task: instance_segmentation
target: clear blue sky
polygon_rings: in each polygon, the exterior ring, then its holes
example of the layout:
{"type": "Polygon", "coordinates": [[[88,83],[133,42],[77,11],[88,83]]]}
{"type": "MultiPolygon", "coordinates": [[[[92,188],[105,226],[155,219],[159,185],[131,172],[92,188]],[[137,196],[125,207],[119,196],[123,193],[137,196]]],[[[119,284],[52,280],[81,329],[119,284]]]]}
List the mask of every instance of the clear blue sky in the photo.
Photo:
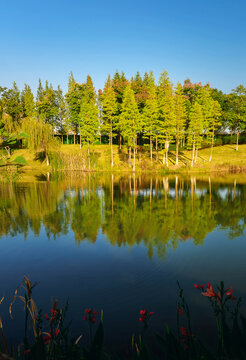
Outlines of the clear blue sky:
{"type": "Polygon", "coordinates": [[[124,71],[128,77],[134,75],[138,69],[142,75],[146,71],[153,70],[156,78],[164,68],[168,71],[173,82],[182,81],[188,77],[195,82],[209,83],[213,86],[227,92],[241,83],[246,85],[246,0],[240,0],[148,0],[124,0],[120,1],[106,0],[58,0],[0,0],[0,86],[10,87],[13,81],[22,89],[25,82],[36,90],[39,76],[44,82],[47,78],[56,87],[59,83],[66,91],[68,75],[71,69],[77,81],[84,81],[88,72],[92,77],[96,88],[102,88],[108,73],[114,74],[115,70],[124,71]]]}

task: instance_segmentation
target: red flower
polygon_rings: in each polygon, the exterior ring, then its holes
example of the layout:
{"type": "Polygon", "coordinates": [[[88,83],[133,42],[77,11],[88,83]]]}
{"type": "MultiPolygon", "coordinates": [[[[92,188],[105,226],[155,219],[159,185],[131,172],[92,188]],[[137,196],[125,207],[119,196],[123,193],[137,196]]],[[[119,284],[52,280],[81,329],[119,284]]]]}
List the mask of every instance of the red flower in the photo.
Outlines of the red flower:
{"type": "Polygon", "coordinates": [[[98,313],[95,309],[94,311],[90,308],[86,308],[88,309],[85,309],[83,320],[86,321],[90,320],[88,321],[91,323],[96,323],[96,320],[95,315],[99,314],[98,313]]]}
{"type": "Polygon", "coordinates": [[[183,313],[183,308],[182,307],[177,309],[180,317],[183,313]]]}
{"type": "Polygon", "coordinates": [[[55,329],[55,336],[59,336],[58,335],[60,332],[60,330],[56,328],[55,329]]]}
{"type": "Polygon", "coordinates": [[[187,331],[185,327],[181,326],[180,329],[180,333],[181,331],[182,336],[187,337],[188,335],[187,331]]]}
{"type": "Polygon", "coordinates": [[[140,310],[140,315],[141,315],[139,319],[140,322],[144,322],[148,320],[148,318],[149,318],[154,315],[154,312],[149,312],[149,314],[148,314],[146,309],[142,310],[140,310]]]}
{"type": "Polygon", "coordinates": [[[24,355],[26,355],[30,353],[31,351],[32,350],[28,349],[24,351],[24,355]]]}
{"type": "Polygon", "coordinates": [[[205,286],[205,284],[200,285],[196,284],[194,284],[194,287],[203,291],[205,286]]]}
{"type": "Polygon", "coordinates": [[[235,300],[236,299],[233,295],[233,289],[234,288],[230,287],[226,289],[226,294],[231,300],[235,300]]]}
{"type": "Polygon", "coordinates": [[[57,316],[57,310],[51,309],[50,312],[51,310],[51,315],[52,315],[49,319],[49,317],[46,313],[45,316],[46,320],[50,320],[48,321],[53,322],[55,319],[56,314],[57,316]]]}
{"type": "Polygon", "coordinates": [[[214,292],[213,287],[212,285],[208,283],[207,285],[207,289],[206,292],[202,292],[202,295],[209,297],[215,297],[218,295],[214,292]]]}
{"type": "Polygon", "coordinates": [[[50,333],[48,333],[48,335],[43,338],[45,339],[43,339],[45,344],[47,344],[51,341],[52,337],[50,333]]]}

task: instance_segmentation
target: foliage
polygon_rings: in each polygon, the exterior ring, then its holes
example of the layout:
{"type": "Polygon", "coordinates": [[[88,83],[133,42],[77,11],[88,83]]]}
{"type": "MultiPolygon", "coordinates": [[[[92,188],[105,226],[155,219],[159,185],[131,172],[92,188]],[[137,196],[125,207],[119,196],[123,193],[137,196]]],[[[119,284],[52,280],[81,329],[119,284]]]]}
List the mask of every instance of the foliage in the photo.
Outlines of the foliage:
{"type": "MultiPolygon", "coordinates": [[[[89,342],[87,346],[83,340],[83,334],[76,338],[71,337],[70,323],[65,320],[68,308],[68,302],[64,308],[59,308],[57,299],[55,300],[49,314],[43,315],[42,311],[39,311],[33,299],[33,290],[36,285],[31,283],[30,279],[25,276],[21,284],[16,290],[10,305],[9,313],[12,317],[12,307],[17,298],[24,303],[25,319],[25,332],[23,342],[18,348],[17,356],[12,349],[12,355],[17,359],[29,359],[58,360],[62,359],[93,360],[125,359],[154,360],[166,358],[176,360],[180,359],[195,360],[203,359],[226,360],[233,359],[238,360],[246,357],[245,343],[246,337],[245,329],[246,319],[239,312],[241,300],[234,297],[232,287],[225,288],[223,281],[216,289],[212,284],[202,285],[194,284],[195,288],[200,291],[202,296],[207,297],[212,308],[216,320],[217,330],[217,349],[211,349],[201,342],[193,332],[190,311],[184,296],[184,292],[178,282],[179,294],[177,305],[177,333],[171,331],[167,324],[165,334],[154,333],[155,346],[150,346],[148,339],[150,331],[151,317],[157,315],[152,311],[140,310],[139,322],[143,325],[137,341],[133,335],[131,346],[128,350],[128,355],[113,355],[105,348],[104,341],[103,313],[101,311],[101,319],[98,320],[98,312],[90,307],[84,310],[83,320],[88,323],[89,335],[89,342]],[[33,338],[28,330],[30,323],[32,326],[33,338]],[[20,289],[24,291],[20,295],[20,289]]],[[[2,336],[2,344],[0,351],[7,358],[10,353],[2,322],[0,318],[0,325],[2,336]]],[[[4,297],[0,300],[0,304],[4,301],[4,297]]]]}
{"type": "MultiPolygon", "coordinates": [[[[208,161],[212,161],[212,154],[215,138],[218,133],[226,135],[229,131],[236,143],[236,151],[246,127],[246,90],[243,85],[239,85],[229,94],[224,94],[221,90],[211,88],[209,84],[193,83],[187,78],[181,86],[178,82],[175,91],[167,72],[163,71],[160,75],[158,85],[156,85],[153,72],[146,73],[142,76],[138,71],[129,81],[123,72],[116,71],[112,78],[110,76],[106,81],[104,90],[95,91],[91,77],[88,75],[86,81],[81,83],[75,80],[71,71],[68,81],[68,88],[65,97],[59,85],[56,90],[47,80],[44,87],[40,79],[35,100],[29,84],[25,84],[21,93],[14,81],[12,88],[0,87],[0,128],[3,127],[7,133],[16,136],[23,131],[28,133],[27,128],[34,120],[51,126],[54,135],[61,135],[64,143],[69,144],[80,141],[80,149],[84,143],[88,146],[87,162],[91,163],[90,146],[94,144],[100,139],[100,143],[110,143],[111,149],[108,168],[115,166],[114,161],[113,143],[118,142],[121,158],[127,159],[123,156],[125,144],[131,151],[135,144],[149,149],[150,166],[153,167],[153,153],[156,149],[155,165],[159,164],[159,155],[163,156],[163,167],[168,167],[170,162],[177,167],[182,156],[180,152],[180,145],[184,149],[187,143],[187,148],[192,151],[193,164],[196,160],[202,137],[206,136],[211,148],[211,154],[208,161]],[[135,101],[133,135],[130,135],[129,125],[124,126],[122,111],[126,112],[126,100],[124,104],[124,96],[130,87],[135,101]],[[195,103],[200,104],[203,118],[202,124],[199,128],[195,148],[195,155],[191,144],[191,130],[194,124],[190,124],[193,117],[195,103]],[[176,146],[176,161],[172,162],[174,146],[174,141],[176,146]]],[[[29,146],[32,140],[20,142],[25,146],[29,146]]],[[[130,153],[127,161],[131,159],[130,153]]],[[[140,150],[139,155],[144,155],[140,150]]],[[[135,165],[131,168],[134,172],[135,165]]],[[[37,131],[40,132],[40,124],[37,131]]]]}

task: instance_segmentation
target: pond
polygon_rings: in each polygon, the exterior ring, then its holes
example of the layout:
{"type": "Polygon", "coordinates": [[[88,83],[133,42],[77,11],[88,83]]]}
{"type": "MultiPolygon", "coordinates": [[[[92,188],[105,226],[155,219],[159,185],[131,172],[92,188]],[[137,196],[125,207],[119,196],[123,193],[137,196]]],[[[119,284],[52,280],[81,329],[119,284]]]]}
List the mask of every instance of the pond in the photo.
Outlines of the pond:
{"type": "MultiPolygon", "coordinates": [[[[155,176],[84,174],[78,173],[60,176],[40,175],[33,182],[22,181],[10,184],[0,183],[0,295],[5,294],[5,300],[0,308],[6,332],[14,343],[22,340],[24,324],[23,306],[16,303],[13,308],[13,320],[9,319],[8,308],[15,289],[25,275],[39,283],[34,292],[34,299],[44,313],[49,313],[53,299],[57,298],[61,307],[69,300],[69,317],[72,321],[72,330],[75,336],[87,332],[87,324],[82,320],[85,307],[92,307],[99,311],[103,309],[107,345],[122,346],[130,345],[132,333],[138,334],[140,329],[139,310],[145,308],[156,313],[151,320],[153,329],[162,331],[166,323],[176,329],[177,279],[182,286],[191,310],[192,321],[196,334],[212,341],[215,324],[207,301],[194,288],[194,283],[217,283],[221,280],[234,289],[235,296],[242,296],[246,304],[246,265],[245,261],[246,247],[245,229],[246,211],[246,182],[244,176],[213,177],[207,176],[199,177],[155,176]]],[[[241,310],[246,313],[244,305],[241,310]]]]}

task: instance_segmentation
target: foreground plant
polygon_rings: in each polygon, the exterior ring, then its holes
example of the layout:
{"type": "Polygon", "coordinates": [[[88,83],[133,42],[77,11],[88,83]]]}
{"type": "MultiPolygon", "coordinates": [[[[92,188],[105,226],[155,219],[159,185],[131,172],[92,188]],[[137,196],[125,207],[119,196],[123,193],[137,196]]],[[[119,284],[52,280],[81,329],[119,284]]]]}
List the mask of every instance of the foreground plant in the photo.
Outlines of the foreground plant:
{"type": "MultiPolygon", "coordinates": [[[[87,360],[130,359],[132,360],[171,359],[203,360],[208,359],[217,360],[246,359],[246,320],[238,314],[242,299],[235,299],[232,286],[225,288],[223,281],[216,287],[211,284],[194,285],[204,298],[207,298],[214,312],[218,333],[218,348],[212,352],[199,339],[192,329],[190,311],[185,299],[183,290],[178,282],[179,292],[177,307],[177,331],[176,335],[166,324],[166,332],[162,335],[150,332],[150,320],[155,313],[144,309],[140,310],[138,320],[142,327],[137,341],[132,336],[132,345],[125,355],[110,354],[105,348],[104,341],[103,312],[101,318],[97,319],[98,312],[92,308],[86,308],[83,315],[83,320],[88,323],[89,331],[89,345],[82,343],[84,339],[83,333],[77,338],[71,337],[70,324],[66,322],[66,316],[68,304],[63,308],[59,308],[57,299],[49,312],[44,315],[38,310],[33,298],[33,290],[37,283],[32,284],[29,278],[25,277],[15,292],[8,311],[13,318],[12,308],[17,298],[24,303],[25,315],[25,328],[23,340],[14,355],[14,349],[9,352],[1,318],[0,323],[1,338],[0,347],[0,359],[2,360],[1,354],[5,354],[4,359],[14,358],[20,360],[60,360],[64,359],[87,360]],[[32,331],[30,335],[30,324],[32,331]]],[[[0,304],[4,301],[4,297],[0,300],[0,304]]]]}

